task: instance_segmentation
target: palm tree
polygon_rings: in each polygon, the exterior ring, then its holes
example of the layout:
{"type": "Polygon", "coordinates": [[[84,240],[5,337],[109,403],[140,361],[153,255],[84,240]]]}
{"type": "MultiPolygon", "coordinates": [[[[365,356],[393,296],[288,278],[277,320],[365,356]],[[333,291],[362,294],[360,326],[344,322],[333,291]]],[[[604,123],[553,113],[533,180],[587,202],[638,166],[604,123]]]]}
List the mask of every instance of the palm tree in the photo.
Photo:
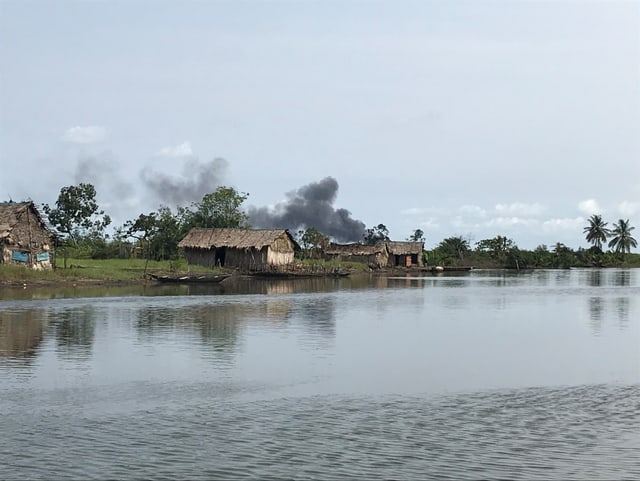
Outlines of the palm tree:
{"type": "Polygon", "coordinates": [[[583,232],[586,233],[586,240],[592,244],[601,251],[603,243],[606,243],[607,237],[611,235],[611,231],[606,227],[608,223],[603,221],[601,215],[596,215],[594,214],[588,219],[589,225],[584,228],[583,232]]]}
{"type": "Polygon", "coordinates": [[[616,253],[630,253],[631,248],[637,247],[637,242],[631,235],[631,231],[635,229],[635,227],[629,225],[629,220],[620,219],[617,224],[614,224],[614,230],[610,233],[614,236],[609,243],[609,247],[614,249],[616,253]]]}

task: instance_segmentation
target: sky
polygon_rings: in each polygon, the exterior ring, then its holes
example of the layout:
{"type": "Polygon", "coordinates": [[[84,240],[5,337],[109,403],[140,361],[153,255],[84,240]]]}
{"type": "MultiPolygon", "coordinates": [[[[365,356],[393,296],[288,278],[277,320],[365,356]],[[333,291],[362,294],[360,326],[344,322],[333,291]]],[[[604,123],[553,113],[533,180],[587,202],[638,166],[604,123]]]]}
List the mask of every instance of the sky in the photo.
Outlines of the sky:
{"type": "Polygon", "coordinates": [[[163,206],[187,206],[224,184],[250,195],[244,205],[261,228],[290,219],[336,228],[335,232],[384,224],[393,240],[404,240],[420,228],[430,249],[449,236],[463,236],[472,246],[480,240],[504,234],[525,250],[561,242],[572,248],[588,247],[583,231],[591,214],[600,214],[610,225],[622,218],[640,227],[640,1],[500,1],[354,0],[124,1],[0,0],[0,199],[54,204],[62,187],[87,182],[95,184],[100,205],[118,225],[163,206]]]}

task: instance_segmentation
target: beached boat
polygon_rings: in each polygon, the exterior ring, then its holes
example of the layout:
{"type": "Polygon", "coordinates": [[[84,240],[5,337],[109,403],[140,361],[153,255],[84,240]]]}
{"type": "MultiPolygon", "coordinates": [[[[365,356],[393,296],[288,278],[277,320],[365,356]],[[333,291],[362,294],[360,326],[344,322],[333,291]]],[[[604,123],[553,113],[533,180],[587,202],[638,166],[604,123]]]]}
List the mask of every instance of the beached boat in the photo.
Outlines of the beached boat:
{"type": "Polygon", "coordinates": [[[163,275],[149,274],[150,278],[156,281],[164,283],[218,283],[232,276],[230,274],[198,274],[176,275],[163,275]]]}

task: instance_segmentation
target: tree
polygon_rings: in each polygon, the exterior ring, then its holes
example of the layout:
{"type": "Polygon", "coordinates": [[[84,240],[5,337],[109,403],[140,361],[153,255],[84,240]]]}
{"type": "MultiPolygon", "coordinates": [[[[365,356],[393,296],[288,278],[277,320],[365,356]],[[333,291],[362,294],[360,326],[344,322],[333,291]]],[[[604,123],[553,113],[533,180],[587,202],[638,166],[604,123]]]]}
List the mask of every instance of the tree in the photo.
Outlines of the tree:
{"type": "Polygon", "coordinates": [[[325,248],[329,243],[329,238],[321,233],[313,227],[310,227],[305,230],[300,230],[298,233],[298,237],[302,248],[308,253],[309,257],[312,257],[321,250],[325,248]]]}
{"type": "Polygon", "coordinates": [[[370,245],[374,245],[383,242],[390,241],[390,238],[388,236],[389,232],[387,228],[384,224],[378,224],[378,225],[368,229],[366,229],[366,233],[363,235],[365,244],[370,245]]]}
{"type": "Polygon", "coordinates": [[[411,235],[407,240],[411,242],[425,242],[424,233],[421,229],[415,229],[413,233],[411,235]]]}
{"type": "MultiPolygon", "coordinates": [[[[88,183],[81,183],[77,186],[68,186],[61,188],[55,207],[51,208],[48,204],[43,204],[43,209],[51,222],[61,233],[65,234],[76,245],[77,239],[83,235],[101,236],[105,229],[111,222],[110,217],[100,210],[95,199],[96,195],[95,187],[88,183]]],[[[65,248],[64,253],[64,265],[66,269],[67,252],[65,248]]]]}
{"type": "Polygon", "coordinates": [[[145,249],[145,263],[143,276],[146,276],[147,268],[150,255],[150,237],[158,230],[156,214],[152,212],[148,215],[142,214],[134,221],[127,221],[124,226],[126,235],[137,239],[143,242],[143,248],[145,249]]]}
{"type": "Polygon", "coordinates": [[[233,187],[220,186],[212,193],[206,194],[200,202],[192,204],[192,207],[187,214],[187,223],[189,227],[212,228],[243,228],[248,227],[247,221],[248,217],[246,213],[241,209],[241,205],[247,199],[249,194],[238,192],[233,187]]]}
{"type": "Polygon", "coordinates": [[[613,237],[609,243],[609,247],[614,249],[615,253],[630,253],[631,248],[637,248],[637,241],[632,236],[630,232],[636,228],[629,225],[629,220],[619,219],[618,223],[613,225],[614,228],[611,233],[613,237]]]}
{"type": "Polygon", "coordinates": [[[462,260],[464,259],[465,254],[469,252],[470,248],[468,241],[459,236],[447,238],[440,242],[438,249],[447,257],[451,257],[456,258],[462,260]]]}
{"type": "Polygon", "coordinates": [[[476,250],[480,252],[487,252],[489,256],[497,260],[501,264],[505,266],[509,264],[507,261],[515,261],[516,267],[518,267],[517,258],[516,254],[518,249],[514,241],[504,236],[499,235],[491,239],[483,239],[476,244],[476,250]]]}
{"type": "Polygon", "coordinates": [[[564,244],[558,241],[553,248],[554,260],[554,267],[566,269],[569,268],[576,263],[577,259],[574,252],[564,244]]]}
{"type": "Polygon", "coordinates": [[[611,231],[606,227],[608,222],[604,222],[601,216],[594,214],[588,219],[589,225],[585,227],[583,231],[586,235],[586,240],[601,251],[603,243],[606,243],[607,239],[611,234],[611,231]]]}

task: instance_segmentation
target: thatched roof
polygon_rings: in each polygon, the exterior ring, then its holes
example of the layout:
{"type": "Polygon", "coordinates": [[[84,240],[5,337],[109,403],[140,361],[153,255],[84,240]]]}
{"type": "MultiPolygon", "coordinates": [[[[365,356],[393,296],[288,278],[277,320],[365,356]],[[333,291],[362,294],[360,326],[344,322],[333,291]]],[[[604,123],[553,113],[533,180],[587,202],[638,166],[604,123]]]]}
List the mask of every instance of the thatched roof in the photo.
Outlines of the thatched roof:
{"type": "Polygon", "coordinates": [[[26,202],[6,202],[0,203],[0,239],[8,237],[15,226],[19,223],[22,216],[27,209],[31,208],[39,219],[43,227],[50,232],[54,236],[58,234],[57,232],[50,224],[47,217],[38,209],[32,201],[26,202]]]}
{"type": "Polygon", "coordinates": [[[389,241],[385,243],[390,254],[397,255],[401,255],[422,254],[424,245],[422,242],[405,242],[389,241]]]}
{"type": "Polygon", "coordinates": [[[201,228],[194,228],[179,242],[178,247],[187,248],[198,248],[207,249],[223,247],[229,247],[241,249],[246,249],[253,248],[260,249],[266,246],[270,246],[278,239],[284,236],[288,237],[297,249],[297,244],[288,231],[283,229],[277,230],[258,230],[252,229],[218,228],[213,229],[201,228]]]}
{"type": "Polygon", "coordinates": [[[384,244],[370,245],[365,245],[357,243],[347,244],[338,244],[332,243],[323,251],[328,255],[339,255],[362,256],[377,255],[375,254],[383,253],[385,248],[384,244]]]}

